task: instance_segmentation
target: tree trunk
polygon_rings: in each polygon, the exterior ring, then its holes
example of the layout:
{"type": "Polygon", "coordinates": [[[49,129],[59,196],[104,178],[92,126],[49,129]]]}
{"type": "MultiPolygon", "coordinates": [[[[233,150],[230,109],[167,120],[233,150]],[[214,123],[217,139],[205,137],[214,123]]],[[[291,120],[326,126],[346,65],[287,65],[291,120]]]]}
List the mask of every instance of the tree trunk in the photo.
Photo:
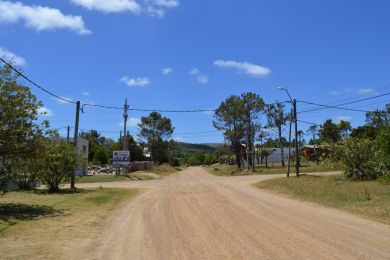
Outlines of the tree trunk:
{"type": "Polygon", "coordinates": [[[268,156],[265,157],[266,168],[268,168],[268,156]]]}
{"type": "Polygon", "coordinates": [[[285,167],[284,156],[284,151],[282,141],[282,130],[280,126],[278,129],[279,137],[279,141],[281,152],[282,161],[280,162],[282,162],[282,166],[285,167]]]}

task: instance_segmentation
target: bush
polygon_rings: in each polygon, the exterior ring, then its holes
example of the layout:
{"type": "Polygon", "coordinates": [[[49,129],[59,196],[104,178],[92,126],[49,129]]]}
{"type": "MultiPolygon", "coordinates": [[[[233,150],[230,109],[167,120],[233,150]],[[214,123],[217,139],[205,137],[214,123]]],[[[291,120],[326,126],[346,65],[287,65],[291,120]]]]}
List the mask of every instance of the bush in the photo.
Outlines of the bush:
{"type": "Polygon", "coordinates": [[[344,140],[340,142],[335,145],[331,146],[331,156],[332,160],[341,165],[345,170],[345,176],[350,179],[357,180],[371,180],[376,179],[383,174],[379,166],[375,156],[377,152],[377,147],[374,141],[366,139],[352,138],[352,137],[344,140]]]}
{"type": "Polygon", "coordinates": [[[74,146],[65,142],[61,140],[51,140],[47,139],[49,140],[45,140],[45,144],[41,152],[39,157],[36,161],[36,166],[37,174],[46,184],[50,192],[55,192],[59,191],[59,185],[67,178],[72,174],[73,174],[82,161],[82,156],[75,150],[74,146]]]}
{"type": "Polygon", "coordinates": [[[378,179],[380,183],[388,185],[390,185],[390,173],[386,174],[382,176],[378,179]]]}
{"type": "Polygon", "coordinates": [[[170,165],[173,167],[179,167],[180,165],[180,160],[177,158],[172,158],[171,161],[170,165]]]}

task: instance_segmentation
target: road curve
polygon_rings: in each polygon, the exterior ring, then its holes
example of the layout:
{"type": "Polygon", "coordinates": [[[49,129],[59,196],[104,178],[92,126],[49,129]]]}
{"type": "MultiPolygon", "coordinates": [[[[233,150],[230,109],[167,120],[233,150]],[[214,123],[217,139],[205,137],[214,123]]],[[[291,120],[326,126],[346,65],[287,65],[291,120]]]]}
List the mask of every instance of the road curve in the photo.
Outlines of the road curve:
{"type": "MultiPolygon", "coordinates": [[[[213,176],[200,167],[192,167],[163,180],[143,182],[115,183],[98,184],[107,187],[148,187],[147,191],[125,204],[115,212],[89,250],[89,256],[94,259],[272,259],[390,259],[390,230],[389,226],[360,218],[349,214],[308,203],[293,200],[251,187],[250,183],[276,176],[219,177],[213,176]]],[[[94,186],[90,184],[82,187],[94,186]]]]}

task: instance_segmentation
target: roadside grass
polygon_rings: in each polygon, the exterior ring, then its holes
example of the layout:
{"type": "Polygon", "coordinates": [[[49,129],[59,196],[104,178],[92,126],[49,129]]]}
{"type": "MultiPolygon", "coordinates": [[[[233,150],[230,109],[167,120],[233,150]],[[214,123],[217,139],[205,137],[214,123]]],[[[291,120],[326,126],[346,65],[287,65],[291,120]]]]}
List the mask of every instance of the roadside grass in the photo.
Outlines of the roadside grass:
{"type": "MultiPolygon", "coordinates": [[[[270,163],[266,169],[266,166],[261,164],[257,165],[256,163],[255,172],[247,171],[247,169],[244,165],[240,170],[237,166],[233,165],[215,164],[210,166],[206,166],[206,169],[212,174],[219,176],[238,176],[247,175],[270,174],[287,174],[287,166],[285,167],[282,166],[281,163],[270,163]]],[[[300,171],[302,173],[316,173],[337,171],[339,170],[332,165],[326,164],[322,164],[318,165],[312,162],[306,162],[301,164],[300,171]]],[[[293,164],[290,168],[290,174],[293,175],[296,173],[295,167],[293,164]]]]}
{"type": "Polygon", "coordinates": [[[65,259],[66,251],[69,250],[76,252],[80,251],[80,258],[89,253],[76,249],[87,243],[91,237],[98,237],[98,232],[101,228],[105,220],[120,204],[141,192],[141,189],[100,189],[80,190],[75,191],[65,190],[57,194],[52,194],[42,190],[24,192],[20,191],[9,192],[4,195],[0,196],[0,258],[5,259],[65,259]]]}
{"type": "Polygon", "coordinates": [[[106,182],[110,182],[125,181],[130,179],[126,176],[120,175],[88,175],[90,176],[86,176],[76,177],[76,183],[91,183],[106,182]]]}
{"type": "Polygon", "coordinates": [[[327,206],[347,211],[351,213],[372,219],[383,223],[390,224],[390,185],[386,185],[376,181],[371,181],[361,182],[346,180],[343,175],[329,176],[308,176],[304,175],[299,178],[294,177],[288,178],[280,178],[268,180],[254,184],[256,187],[269,190],[280,192],[294,198],[313,202],[327,206]]]}
{"type": "Polygon", "coordinates": [[[169,165],[163,164],[164,165],[156,166],[154,169],[150,170],[143,171],[146,173],[153,173],[162,176],[167,176],[171,174],[183,170],[179,167],[173,167],[169,165]]]}

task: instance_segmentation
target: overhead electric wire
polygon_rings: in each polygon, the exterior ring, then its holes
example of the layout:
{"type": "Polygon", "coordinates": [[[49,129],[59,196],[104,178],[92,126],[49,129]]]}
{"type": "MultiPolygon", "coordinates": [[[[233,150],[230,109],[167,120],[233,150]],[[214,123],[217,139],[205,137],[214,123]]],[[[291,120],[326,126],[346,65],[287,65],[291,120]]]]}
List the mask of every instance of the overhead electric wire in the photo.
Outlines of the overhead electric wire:
{"type": "MultiPolygon", "coordinates": [[[[342,104],[338,104],[334,106],[330,105],[326,105],[318,104],[310,102],[304,101],[298,101],[298,102],[310,104],[312,105],[323,106],[322,108],[311,109],[297,112],[300,113],[304,113],[316,111],[321,110],[328,108],[333,108],[338,109],[349,110],[354,111],[348,108],[340,108],[340,106],[343,106],[361,102],[386,96],[390,95],[390,92],[385,92],[387,93],[380,94],[373,96],[361,99],[343,103],[342,104]]],[[[358,112],[371,112],[362,110],[361,111],[355,110],[358,112]]]]}
{"type": "MultiPolygon", "coordinates": [[[[321,109],[332,108],[330,109],[335,109],[351,111],[360,112],[369,112],[369,111],[357,109],[350,108],[346,108],[338,106],[327,105],[315,103],[314,102],[302,101],[298,101],[298,102],[307,104],[314,105],[322,107],[321,109]]],[[[304,113],[309,111],[302,111],[298,113],[304,113]]],[[[316,110],[320,110],[320,109],[316,109],[316,110]]],[[[315,109],[313,109],[314,112],[315,109]]]]}
{"type": "Polygon", "coordinates": [[[36,83],[30,79],[17,69],[0,57],[0,60],[10,68],[14,71],[20,76],[32,84],[46,93],[56,98],[65,102],[70,103],[76,104],[76,102],[67,99],[57,95],[48,90],[36,83]]]}

